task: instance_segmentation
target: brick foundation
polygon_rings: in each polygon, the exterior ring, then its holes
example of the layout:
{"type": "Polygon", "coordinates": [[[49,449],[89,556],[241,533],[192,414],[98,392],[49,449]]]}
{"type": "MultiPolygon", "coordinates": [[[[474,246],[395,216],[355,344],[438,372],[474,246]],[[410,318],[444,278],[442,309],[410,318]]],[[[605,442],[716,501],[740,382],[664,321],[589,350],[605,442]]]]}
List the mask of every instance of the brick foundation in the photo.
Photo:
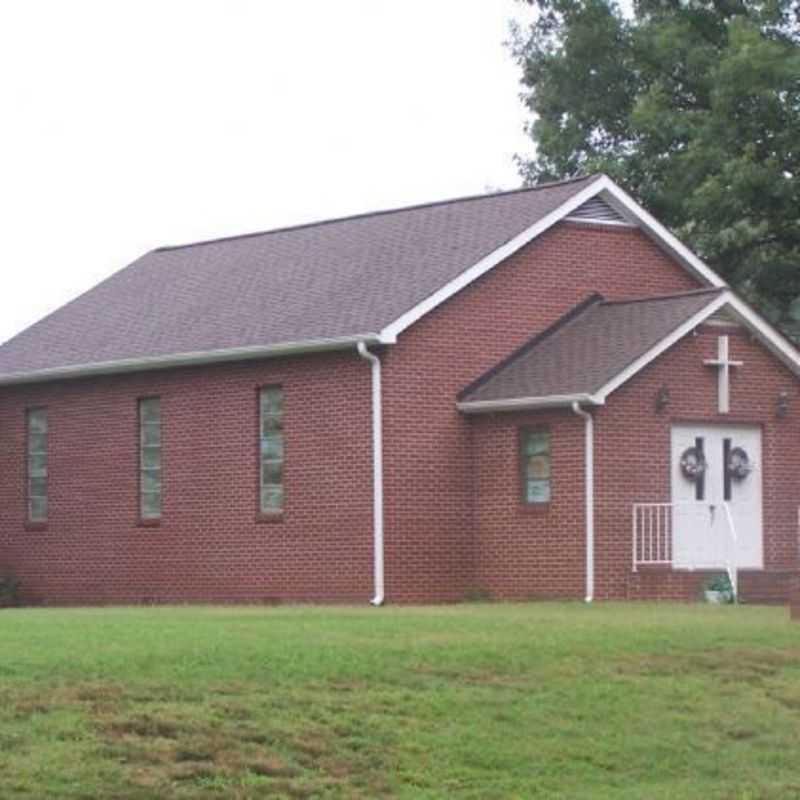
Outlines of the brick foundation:
{"type": "MultiPolygon", "coordinates": [[[[658,600],[686,602],[702,600],[703,590],[708,580],[720,574],[722,570],[675,571],[666,569],[639,568],[636,573],[630,573],[627,578],[627,600],[658,600]]],[[[785,605],[789,600],[794,573],[789,570],[757,571],[753,570],[741,570],[738,576],[739,602],[747,604],[785,605]]]]}

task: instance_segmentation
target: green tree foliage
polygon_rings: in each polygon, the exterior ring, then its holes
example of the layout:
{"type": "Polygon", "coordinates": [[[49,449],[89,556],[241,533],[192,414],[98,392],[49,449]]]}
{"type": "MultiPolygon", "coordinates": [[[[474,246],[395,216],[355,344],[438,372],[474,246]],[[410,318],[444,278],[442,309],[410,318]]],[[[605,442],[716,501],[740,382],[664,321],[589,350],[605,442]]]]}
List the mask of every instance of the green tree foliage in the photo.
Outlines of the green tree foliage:
{"type": "Polygon", "coordinates": [[[771,319],[797,335],[800,331],[800,15],[798,3],[783,0],[636,0],[628,12],[610,0],[525,0],[538,11],[530,28],[515,27],[511,47],[523,71],[524,100],[533,117],[528,130],[537,147],[534,159],[518,163],[527,184],[602,170],[631,190],[657,218],[663,221],[771,319]]]}

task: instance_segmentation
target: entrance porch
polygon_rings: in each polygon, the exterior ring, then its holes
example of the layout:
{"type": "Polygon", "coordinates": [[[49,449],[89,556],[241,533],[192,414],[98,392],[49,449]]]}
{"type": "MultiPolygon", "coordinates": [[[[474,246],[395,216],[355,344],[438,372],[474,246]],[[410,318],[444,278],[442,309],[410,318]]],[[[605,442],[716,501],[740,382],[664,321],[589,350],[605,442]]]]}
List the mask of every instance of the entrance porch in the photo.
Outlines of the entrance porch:
{"type": "MultiPolygon", "coordinates": [[[[790,568],[763,568],[760,551],[755,562],[752,546],[742,548],[734,514],[729,504],[724,501],[720,503],[635,503],[632,512],[632,552],[631,571],[627,583],[627,598],[632,599],[693,601],[701,598],[704,585],[713,577],[723,573],[728,575],[739,602],[766,604],[785,604],[789,600],[797,570],[790,568]]],[[[798,509],[797,526],[800,535],[800,509],[798,509]]],[[[758,550],[763,546],[759,535],[758,550]]]]}

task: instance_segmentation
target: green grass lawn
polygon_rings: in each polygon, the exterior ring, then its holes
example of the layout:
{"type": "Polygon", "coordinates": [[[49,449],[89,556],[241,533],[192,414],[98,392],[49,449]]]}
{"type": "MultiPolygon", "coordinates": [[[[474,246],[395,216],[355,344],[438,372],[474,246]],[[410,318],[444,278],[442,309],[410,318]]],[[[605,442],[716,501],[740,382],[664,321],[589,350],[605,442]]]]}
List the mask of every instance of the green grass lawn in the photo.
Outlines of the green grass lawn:
{"type": "Polygon", "coordinates": [[[254,798],[783,798],[800,797],[800,628],[781,608],[602,604],[523,604],[414,608],[149,608],[1,611],[0,616],[0,798],[254,798]]]}

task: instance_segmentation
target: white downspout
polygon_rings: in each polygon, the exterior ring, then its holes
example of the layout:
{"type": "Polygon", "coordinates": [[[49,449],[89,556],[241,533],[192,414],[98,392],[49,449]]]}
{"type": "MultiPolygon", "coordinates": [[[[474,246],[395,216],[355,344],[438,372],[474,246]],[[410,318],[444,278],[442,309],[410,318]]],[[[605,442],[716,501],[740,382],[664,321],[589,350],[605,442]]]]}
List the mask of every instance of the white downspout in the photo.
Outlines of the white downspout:
{"type": "Polygon", "coordinates": [[[579,402],[573,402],[572,407],[573,412],[585,419],[585,503],[586,525],[586,593],[585,602],[592,603],[594,594],[594,471],[593,418],[591,414],[581,408],[579,402]]]}
{"type": "Polygon", "coordinates": [[[372,438],[373,460],[373,526],[374,548],[374,596],[370,604],[380,607],[385,601],[384,580],[384,539],[382,437],[381,361],[376,355],[370,352],[364,342],[360,341],[357,345],[358,354],[371,363],[372,389],[372,438]]]}

